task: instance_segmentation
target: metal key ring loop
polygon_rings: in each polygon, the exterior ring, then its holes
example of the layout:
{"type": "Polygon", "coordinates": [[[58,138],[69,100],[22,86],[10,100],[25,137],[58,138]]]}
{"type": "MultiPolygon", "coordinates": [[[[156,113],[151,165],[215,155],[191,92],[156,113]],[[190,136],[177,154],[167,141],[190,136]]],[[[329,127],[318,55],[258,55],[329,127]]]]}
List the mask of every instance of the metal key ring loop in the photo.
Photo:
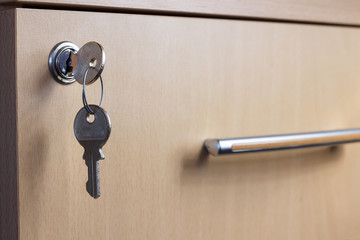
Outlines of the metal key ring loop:
{"type": "MultiPolygon", "coordinates": [[[[88,103],[86,98],[85,87],[86,77],[88,72],[91,68],[90,66],[86,71],[84,75],[83,83],[83,87],[82,96],[83,104],[85,108],[89,114],[93,114],[95,113],[90,107],[88,103]]],[[[101,89],[101,95],[100,102],[98,106],[100,107],[102,103],[103,97],[103,81],[101,75],[100,75],[101,89]]]]}

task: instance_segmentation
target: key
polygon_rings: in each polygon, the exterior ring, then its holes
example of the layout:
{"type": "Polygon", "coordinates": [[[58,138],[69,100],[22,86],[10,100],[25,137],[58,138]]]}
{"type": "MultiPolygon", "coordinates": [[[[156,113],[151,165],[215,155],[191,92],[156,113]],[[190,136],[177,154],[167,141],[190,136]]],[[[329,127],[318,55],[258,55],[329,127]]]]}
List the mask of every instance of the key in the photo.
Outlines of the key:
{"type": "Polygon", "coordinates": [[[104,68],[105,60],[105,52],[103,47],[99,43],[95,42],[89,42],[82,46],[78,51],[74,60],[76,60],[76,69],[74,73],[75,78],[78,83],[83,84],[85,74],[87,71],[85,82],[86,86],[96,81],[101,74],[104,68]]]}
{"type": "Polygon", "coordinates": [[[105,110],[98,106],[94,105],[90,105],[90,108],[94,111],[94,115],[90,115],[84,106],[77,114],[74,121],[74,132],[77,139],[84,149],[83,159],[84,159],[88,168],[88,180],[86,184],[86,189],[89,194],[95,199],[100,196],[99,164],[99,159],[104,159],[104,155],[102,151],[102,148],[107,141],[110,135],[111,129],[111,124],[110,119],[108,115],[105,110]],[[94,117],[93,121],[92,122],[91,117],[94,117]]]}

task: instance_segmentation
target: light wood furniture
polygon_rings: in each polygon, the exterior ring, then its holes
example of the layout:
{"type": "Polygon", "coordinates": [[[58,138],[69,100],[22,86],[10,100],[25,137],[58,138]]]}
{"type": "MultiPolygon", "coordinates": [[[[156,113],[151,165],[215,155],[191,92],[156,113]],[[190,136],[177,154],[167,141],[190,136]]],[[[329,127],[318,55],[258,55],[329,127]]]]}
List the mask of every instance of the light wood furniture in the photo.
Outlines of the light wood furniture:
{"type": "Polygon", "coordinates": [[[129,12],[149,14],[184,15],[207,17],[234,18],[269,19],[275,19],[285,21],[289,20],[294,21],[317,22],[350,25],[360,25],[360,2],[357,0],[318,0],[314,1],[310,0],[223,0],[219,1],[187,0],[176,1],[166,0],[0,0],[4,5],[16,6],[49,8],[80,9],[84,9],[100,11],[112,11],[129,12]]]}
{"type": "MultiPolygon", "coordinates": [[[[273,239],[314,240],[357,239],[360,235],[360,145],[355,143],[336,148],[319,148],[212,158],[203,149],[203,140],[213,137],[234,137],[353,128],[360,126],[360,93],[360,28],[354,27],[184,17],[17,8],[0,11],[0,48],[5,60],[1,65],[0,111],[1,207],[1,239],[189,239],[273,239]],[[83,150],[73,134],[73,121],[76,113],[82,107],[81,96],[82,86],[76,83],[68,86],[60,85],[52,79],[47,66],[48,55],[54,45],[63,40],[69,40],[80,46],[89,41],[98,41],[106,50],[106,62],[103,74],[105,91],[103,106],[109,113],[113,126],[111,136],[104,148],[105,160],[100,162],[101,197],[94,201],[85,190],[87,171],[82,155],[83,150]]],[[[99,81],[87,88],[88,102],[97,103],[99,96],[99,81]]]]}

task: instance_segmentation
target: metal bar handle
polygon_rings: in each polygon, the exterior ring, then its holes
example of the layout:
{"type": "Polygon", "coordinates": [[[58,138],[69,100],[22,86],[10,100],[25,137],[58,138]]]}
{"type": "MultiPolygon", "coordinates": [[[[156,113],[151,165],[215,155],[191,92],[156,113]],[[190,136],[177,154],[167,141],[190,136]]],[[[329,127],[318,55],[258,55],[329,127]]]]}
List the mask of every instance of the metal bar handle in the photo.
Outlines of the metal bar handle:
{"type": "Polygon", "coordinates": [[[216,156],[226,154],[254,152],[265,151],[280,150],[311,147],[330,145],[335,145],[360,141],[360,129],[346,129],[344,130],[340,130],[317,132],[292,134],[251,137],[240,138],[218,139],[207,139],[204,144],[207,151],[212,155],[216,156]]]}

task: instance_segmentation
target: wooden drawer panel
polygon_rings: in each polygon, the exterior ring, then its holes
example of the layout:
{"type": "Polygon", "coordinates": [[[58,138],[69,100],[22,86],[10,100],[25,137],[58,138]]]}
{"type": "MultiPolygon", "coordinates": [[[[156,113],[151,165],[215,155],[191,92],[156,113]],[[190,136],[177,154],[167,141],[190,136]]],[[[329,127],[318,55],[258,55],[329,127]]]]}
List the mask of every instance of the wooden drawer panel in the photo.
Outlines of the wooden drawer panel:
{"type": "MultiPolygon", "coordinates": [[[[360,174],[360,144],[352,144],[335,149],[323,148],[209,158],[202,148],[203,141],[210,137],[235,137],[339,129],[359,126],[360,114],[358,110],[360,82],[360,29],[354,28],[208,19],[120,14],[18,9],[16,13],[16,75],[18,158],[19,230],[21,239],[356,239],[360,232],[360,174]],[[103,149],[106,159],[100,162],[101,196],[98,200],[90,199],[85,189],[87,171],[82,156],[83,150],[74,137],[72,125],[75,115],[82,106],[80,85],[63,86],[53,81],[47,67],[48,54],[54,45],[65,39],[80,45],[93,40],[102,44],[106,51],[106,65],[103,73],[105,92],[103,106],[110,115],[113,127],[110,139],[103,149]]],[[[98,102],[100,86],[98,82],[86,88],[90,102],[98,102]]]]}
{"type": "Polygon", "coordinates": [[[50,8],[53,7],[76,8],[81,9],[86,8],[99,11],[120,11],[144,13],[154,13],[182,15],[205,16],[238,18],[273,19],[297,21],[317,22],[360,25],[360,2],[357,0],[319,0],[314,1],[308,0],[224,0],[220,1],[186,0],[179,1],[159,0],[154,1],[144,0],[49,0],[0,0],[0,4],[20,4],[31,7],[38,6],[50,8]]]}

